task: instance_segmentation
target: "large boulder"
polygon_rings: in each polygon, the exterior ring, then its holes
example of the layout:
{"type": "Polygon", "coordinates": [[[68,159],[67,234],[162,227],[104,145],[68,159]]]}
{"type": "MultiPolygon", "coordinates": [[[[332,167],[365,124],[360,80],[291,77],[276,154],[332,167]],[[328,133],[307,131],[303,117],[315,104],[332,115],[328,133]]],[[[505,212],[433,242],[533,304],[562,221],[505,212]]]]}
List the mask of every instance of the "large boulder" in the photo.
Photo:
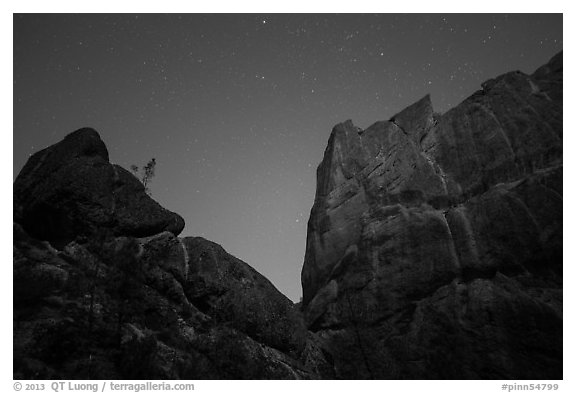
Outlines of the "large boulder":
{"type": "Polygon", "coordinates": [[[109,230],[115,235],[147,237],[167,230],[177,235],[184,229],[184,220],[177,214],[166,210],[147,195],[141,182],[130,173],[121,167],[110,163],[106,147],[95,130],[88,128],[84,128],[71,133],[61,141],[32,155],[14,182],[14,219],[23,226],[26,231],[36,238],[50,241],[59,248],[80,235],[90,236],[102,230],[109,230]]]}
{"type": "Polygon", "coordinates": [[[445,114],[435,114],[428,96],[389,119],[362,130],[348,121],[334,127],[318,173],[316,196],[308,224],[307,244],[302,276],[304,310],[308,327],[322,337],[333,361],[335,376],[345,378],[562,378],[562,53],[531,75],[513,71],[482,84],[482,89],[445,114]]]}

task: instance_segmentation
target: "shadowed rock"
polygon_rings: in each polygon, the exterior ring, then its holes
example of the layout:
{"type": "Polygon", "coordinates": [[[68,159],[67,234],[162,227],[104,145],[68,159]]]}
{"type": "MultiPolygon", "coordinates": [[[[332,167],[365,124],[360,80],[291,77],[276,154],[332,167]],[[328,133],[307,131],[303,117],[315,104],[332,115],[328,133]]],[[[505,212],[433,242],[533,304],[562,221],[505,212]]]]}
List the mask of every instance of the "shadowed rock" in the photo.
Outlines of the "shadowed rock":
{"type": "Polygon", "coordinates": [[[298,309],[265,278],[245,263],[225,252],[221,246],[201,238],[177,238],[185,223],[179,216],[164,209],[146,194],[141,183],[123,168],[109,163],[107,149],[94,130],[82,129],[67,136],[63,141],[32,156],[15,182],[14,267],[14,372],[15,378],[97,379],[307,379],[330,375],[330,368],[320,347],[320,341],[308,332],[298,309]]]}
{"type": "Polygon", "coordinates": [[[330,368],[320,347],[321,343],[306,330],[301,315],[290,300],[285,297],[266,279],[245,263],[227,253],[218,245],[201,238],[178,238],[168,231],[146,238],[115,237],[110,235],[92,238],[85,244],[71,242],[61,251],[53,249],[49,243],[31,238],[19,225],[14,224],[14,375],[21,379],[214,379],[310,379],[330,375],[330,368]]]}
{"type": "Polygon", "coordinates": [[[59,248],[80,235],[91,235],[103,229],[107,229],[118,235],[144,237],[168,230],[177,235],[184,229],[184,220],[178,215],[163,208],[147,195],[142,184],[130,173],[121,167],[110,163],[107,149],[95,130],[87,128],[83,128],[68,135],[60,142],[36,153],[30,158],[14,182],[14,218],[32,235],[38,238],[48,240],[59,248]]]}

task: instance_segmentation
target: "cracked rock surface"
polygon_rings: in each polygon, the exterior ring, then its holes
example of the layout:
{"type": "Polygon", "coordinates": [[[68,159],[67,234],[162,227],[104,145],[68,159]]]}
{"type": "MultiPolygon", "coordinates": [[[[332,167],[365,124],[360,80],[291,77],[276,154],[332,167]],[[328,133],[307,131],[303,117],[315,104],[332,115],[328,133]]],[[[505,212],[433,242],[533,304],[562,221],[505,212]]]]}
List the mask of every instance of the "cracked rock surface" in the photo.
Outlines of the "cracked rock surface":
{"type": "Polygon", "coordinates": [[[305,260],[302,272],[303,306],[308,327],[325,340],[337,378],[562,378],[562,53],[531,75],[513,71],[482,84],[482,89],[443,115],[434,113],[429,95],[389,119],[360,130],[349,121],[335,126],[318,170],[316,198],[309,218],[305,260]]]}
{"type": "Polygon", "coordinates": [[[310,217],[302,279],[304,302],[296,306],[259,273],[219,245],[199,237],[178,237],[184,227],[184,219],[160,206],[146,194],[141,183],[126,170],[109,162],[107,149],[96,131],[84,128],[30,157],[14,183],[13,266],[13,317],[14,379],[473,379],[563,379],[562,370],[562,114],[562,53],[531,75],[512,72],[483,83],[482,89],[445,114],[435,114],[428,95],[391,118],[361,130],[348,121],[334,127],[318,172],[316,196],[310,217]]]}

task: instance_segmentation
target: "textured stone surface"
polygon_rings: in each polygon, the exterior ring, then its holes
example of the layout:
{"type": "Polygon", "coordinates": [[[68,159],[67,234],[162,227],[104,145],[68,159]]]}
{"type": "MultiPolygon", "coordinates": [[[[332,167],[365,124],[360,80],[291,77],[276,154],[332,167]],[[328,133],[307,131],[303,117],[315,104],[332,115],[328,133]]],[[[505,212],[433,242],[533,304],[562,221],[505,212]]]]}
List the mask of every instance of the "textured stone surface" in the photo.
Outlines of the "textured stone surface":
{"type": "Polygon", "coordinates": [[[95,130],[84,128],[70,134],[60,142],[32,155],[14,182],[14,218],[32,235],[38,238],[49,240],[59,248],[80,235],[91,235],[103,229],[107,229],[118,235],[146,237],[166,230],[178,235],[184,227],[184,221],[180,216],[163,208],[146,194],[143,186],[134,176],[124,169],[109,162],[108,151],[95,130]]]}
{"type": "Polygon", "coordinates": [[[307,332],[300,314],[294,307],[294,304],[283,295],[265,278],[245,263],[225,252],[221,246],[201,238],[183,238],[188,255],[188,276],[185,290],[188,298],[204,312],[217,320],[230,326],[271,347],[293,354],[300,353],[305,345],[307,332]]]}
{"type": "Polygon", "coordinates": [[[276,290],[269,281],[243,262],[226,253],[220,246],[201,238],[178,238],[168,231],[146,238],[115,237],[109,234],[94,238],[83,244],[71,242],[61,252],[29,236],[19,225],[15,223],[14,268],[14,377],[21,379],[311,379],[331,370],[317,339],[305,329],[302,316],[290,301],[276,290]]]}
{"type": "Polygon", "coordinates": [[[185,223],[179,216],[164,209],[149,197],[138,180],[124,169],[110,164],[106,148],[94,130],[82,129],[67,136],[63,141],[32,156],[14,184],[14,379],[300,379],[321,378],[320,372],[331,369],[318,340],[306,328],[300,311],[265,278],[245,263],[225,252],[221,246],[201,238],[177,238],[185,223]]]}
{"type": "Polygon", "coordinates": [[[14,379],[179,379],[437,378],[562,379],[562,54],[532,74],[509,73],[483,84],[484,88],[444,115],[435,114],[428,96],[391,118],[360,131],[350,120],[335,127],[318,170],[317,194],[310,218],[302,279],[304,299],[297,308],[263,276],[216,244],[199,237],[177,238],[184,224],[181,218],[154,203],[131,173],[109,163],[107,150],[95,130],[83,129],[31,157],[14,184],[14,379]]]}
{"type": "Polygon", "coordinates": [[[309,221],[305,260],[302,272],[303,304],[308,327],[317,333],[331,358],[336,378],[562,378],[562,53],[531,75],[513,71],[483,84],[482,89],[443,115],[435,114],[428,96],[389,119],[361,131],[349,121],[334,127],[318,173],[317,193],[309,221]]]}

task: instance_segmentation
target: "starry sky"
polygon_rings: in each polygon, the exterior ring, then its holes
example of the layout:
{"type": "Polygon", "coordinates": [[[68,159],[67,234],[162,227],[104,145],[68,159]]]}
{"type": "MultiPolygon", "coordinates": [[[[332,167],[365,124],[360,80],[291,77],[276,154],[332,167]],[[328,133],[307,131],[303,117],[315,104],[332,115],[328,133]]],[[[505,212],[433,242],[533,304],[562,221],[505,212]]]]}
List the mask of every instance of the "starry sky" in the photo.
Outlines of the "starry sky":
{"type": "Polygon", "coordinates": [[[108,147],[111,161],[128,168],[133,164],[142,166],[153,157],[157,159],[156,174],[150,185],[152,195],[161,205],[183,216],[187,224],[181,236],[203,236],[222,245],[226,250],[253,266],[294,302],[301,297],[300,273],[304,257],[307,219],[314,200],[317,166],[321,161],[332,126],[349,118],[362,129],[377,121],[387,119],[429,92],[436,111],[443,113],[479,88],[482,81],[515,69],[530,73],[563,48],[562,14],[406,14],[341,14],[211,14],[114,14],[14,14],[13,46],[13,177],[17,175],[31,154],[62,139],[65,135],[81,127],[95,127],[108,147]]]}

